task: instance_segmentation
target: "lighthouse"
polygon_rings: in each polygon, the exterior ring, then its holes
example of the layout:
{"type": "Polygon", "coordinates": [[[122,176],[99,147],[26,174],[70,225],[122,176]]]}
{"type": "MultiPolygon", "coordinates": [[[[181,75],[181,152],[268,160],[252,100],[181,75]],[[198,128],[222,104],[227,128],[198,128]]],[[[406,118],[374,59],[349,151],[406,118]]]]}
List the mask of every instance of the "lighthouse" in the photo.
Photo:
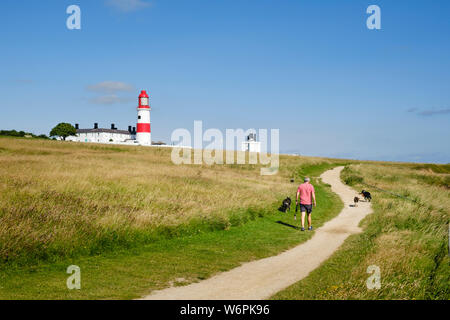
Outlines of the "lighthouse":
{"type": "Polygon", "coordinates": [[[149,97],[145,90],[142,90],[139,96],[139,104],[137,108],[138,113],[137,128],[136,139],[139,144],[144,145],[151,145],[151,133],[150,114],[150,110],[149,97]]]}

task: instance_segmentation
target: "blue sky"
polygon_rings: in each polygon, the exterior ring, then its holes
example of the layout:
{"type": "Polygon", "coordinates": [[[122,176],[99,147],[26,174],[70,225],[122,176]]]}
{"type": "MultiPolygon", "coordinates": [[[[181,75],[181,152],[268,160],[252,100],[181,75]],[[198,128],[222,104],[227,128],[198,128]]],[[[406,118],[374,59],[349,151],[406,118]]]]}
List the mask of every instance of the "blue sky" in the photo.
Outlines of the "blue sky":
{"type": "Polygon", "coordinates": [[[193,129],[193,120],[203,120],[203,128],[253,128],[280,129],[280,151],[285,153],[363,159],[450,163],[450,1],[360,1],[208,0],[85,0],[81,1],[49,0],[45,1],[1,0],[0,5],[0,129],[15,129],[47,134],[59,122],[79,123],[81,127],[91,127],[95,121],[105,128],[114,123],[122,129],[135,124],[137,99],[140,89],[147,89],[151,95],[153,140],[169,141],[171,133],[176,128],[193,129]],[[368,30],[366,8],[373,3],[381,8],[381,30],[368,30]],[[79,5],[82,13],[80,30],[68,30],[66,8],[73,4],[79,5]]]}

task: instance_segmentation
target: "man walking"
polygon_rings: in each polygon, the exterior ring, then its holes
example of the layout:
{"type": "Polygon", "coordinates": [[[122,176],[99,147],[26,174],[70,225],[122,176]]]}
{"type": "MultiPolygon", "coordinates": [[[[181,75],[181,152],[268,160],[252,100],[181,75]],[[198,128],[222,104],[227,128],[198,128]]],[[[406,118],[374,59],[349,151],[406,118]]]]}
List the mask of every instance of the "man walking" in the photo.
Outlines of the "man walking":
{"type": "Polygon", "coordinates": [[[308,230],[312,230],[313,228],[311,223],[311,219],[312,205],[314,202],[314,207],[316,207],[315,191],[313,186],[310,182],[310,178],[306,177],[303,184],[300,184],[297,191],[296,198],[296,204],[297,206],[300,197],[300,210],[302,215],[301,218],[301,231],[305,231],[304,225],[305,215],[305,211],[308,215],[308,230]]]}

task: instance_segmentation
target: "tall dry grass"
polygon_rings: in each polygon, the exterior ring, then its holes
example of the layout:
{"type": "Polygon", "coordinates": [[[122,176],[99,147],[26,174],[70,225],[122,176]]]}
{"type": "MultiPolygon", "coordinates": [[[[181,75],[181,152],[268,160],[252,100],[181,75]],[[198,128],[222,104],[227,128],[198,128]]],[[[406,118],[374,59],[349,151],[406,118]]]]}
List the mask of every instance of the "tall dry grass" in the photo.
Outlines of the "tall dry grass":
{"type": "Polygon", "coordinates": [[[342,171],[342,180],[355,188],[355,195],[363,189],[370,191],[373,197],[372,204],[374,212],[362,221],[363,233],[349,237],[342,246],[332,257],[303,280],[276,295],[274,299],[439,299],[448,300],[450,296],[450,267],[449,248],[450,190],[447,184],[450,174],[450,165],[441,165],[371,162],[349,165],[342,171]],[[374,265],[379,267],[381,284],[379,289],[367,289],[366,280],[371,276],[367,272],[367,268],[374,265]]]}
{"type": "Polygon", "coordinates": [[[447,182],[450,176],[445,170],[440,170],[438,174],[425,165],[374,165],[364,164],[351,166],[350,173],[362,177],[364,181],[360,185],[371,191],[376,200],[374,204],[376,214],[370,217],[366,224],[376,237],[373,240],[373,248],[367,255],[360,266],[353,271],[353,275],[363,275],[364,268],[371,264],[381,266],[383,283],[382,290],[369,292],[374,297],[408,299],[419,299],[450,298],[450,279],[448,249],[448,241],[450,210],[450,190],[447,182]],[[374,186],[392,193],[371,189],[370,185],[374,186]]]}
{"type": "Polygon", "coordinates": [[[29,263],[43,259],[57,259],[63,256],[79,254],[93,254],[119,247],[128,247],[154,240],[162,236],[172,236],[208,229],[225,229],[234,224],[243,223],[267,212],[268,208],[288,194],[292,194],[295,188],[288,178],[301,176],[303,167],[318,165],[330,165],[334,160],[281,156],[280,174],[272,176],[260,176],[260,165],[174,165],[171,161],[169,149],[85,144],[66,142],[9,138],[0,138],[0,262],[29,263]]]}

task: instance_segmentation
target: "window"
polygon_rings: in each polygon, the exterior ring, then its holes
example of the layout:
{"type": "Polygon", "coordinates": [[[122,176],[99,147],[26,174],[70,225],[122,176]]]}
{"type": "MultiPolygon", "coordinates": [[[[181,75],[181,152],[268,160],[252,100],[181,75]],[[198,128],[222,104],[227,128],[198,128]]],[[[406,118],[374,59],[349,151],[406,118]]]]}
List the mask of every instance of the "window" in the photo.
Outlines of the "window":
{"type": "Polygon", "coordinates": [[[148,106],[149,103],[148,98],[143,98],[145,97],[141,98],[141,105],[148,106]]]}

